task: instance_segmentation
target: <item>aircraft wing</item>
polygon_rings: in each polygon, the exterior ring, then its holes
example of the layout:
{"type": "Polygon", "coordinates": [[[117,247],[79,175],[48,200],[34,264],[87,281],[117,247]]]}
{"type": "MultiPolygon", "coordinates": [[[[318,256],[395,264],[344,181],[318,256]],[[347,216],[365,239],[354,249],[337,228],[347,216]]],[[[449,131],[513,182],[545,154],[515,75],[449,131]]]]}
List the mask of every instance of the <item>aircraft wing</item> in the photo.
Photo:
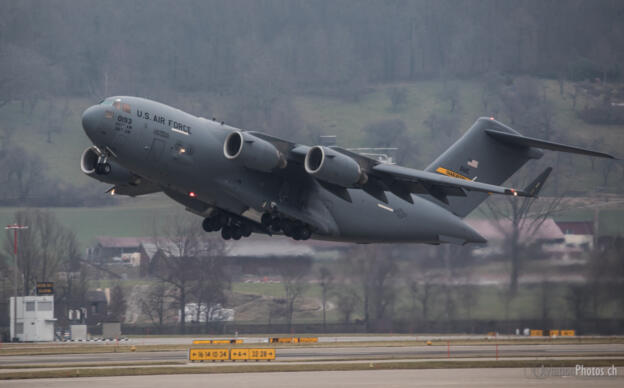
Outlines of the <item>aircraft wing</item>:
{"type": "MultiPolygon", "coordinates": [[[[354,159],[368,175],[368,181],[359,188],[383,202],[388,202],[385,192],[388,191],[413,204],[411,194],[429,194],[445,203],[448,196],[466,196],[466,191],[473,191],[518,196],[536,196],[535,190],[522,190],[473,181],[449,170],[439,171],[435,173],[394,165],[386,164],[364,155],[336,146],[330,148],[354,159]]],[[[249,132],[253,135],[271,143],[291,161],[302,163],[310,147],[292,142],[260,132],[249,132]]],[[[350,197],[345,188],[319,181],[323,187],[345,200],[350,202],[350,197]]],[[[549,174],[543,174],[537,180],[541,178],[540,186],[549,174]]]]}

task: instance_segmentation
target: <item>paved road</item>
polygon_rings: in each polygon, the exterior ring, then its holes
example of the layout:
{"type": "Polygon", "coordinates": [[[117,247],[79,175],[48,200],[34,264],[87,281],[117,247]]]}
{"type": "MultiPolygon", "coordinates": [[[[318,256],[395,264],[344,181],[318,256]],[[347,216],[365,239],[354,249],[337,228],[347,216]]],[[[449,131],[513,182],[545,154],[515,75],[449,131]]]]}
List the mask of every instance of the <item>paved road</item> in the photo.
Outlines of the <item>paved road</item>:
{"type": "MultiPolygon", "coordinates": [[[[367,346],[363,347],[306,347],[278,348],[277,353],[277,359],[283,361],[291,360],[312,361],[339,359],[353,359],[424,358],[447,357],[448,350],[446,346],[399,346],[395,347],[379,346],[367,346]]],[[[107,353],[49,355],[31,356],[0,356],[0,365],[63,363],[96,362],[167,361],[185,361],[188,355],[187,351],[169,351],[167,352],[107,353]]],[[[568,345],[499,345],[499,357],[542,357],[565,356],[596,356],[613,355],[624,357],[624,344],[570,344],[568,345]]],[[[478,345],[450,346],[450,357],[495,357],[497,348],[493,345],[478,345]]]]}
{"type": "MultiPolygon", "coordinates": [[[[624,368],[619,368],[620,377],[578,377],[574,375],[563,377],[536,378],[532,370],[519,368],[515,369],[498,368],[496,369],[458,369],[412,370],[343,371],[339,372],[323,371],[319,372],[255,373],[212,374],[208,375],[168,375],[83,378],[73,378],[0,381],[0,387],[24,387],[43,386],[53,388],[68,388],[89,386],[89,388],[130,387],[144,388],[187,387],[196,387],[209,385],[213,387],[234,387],[277,388],[290,387],[309,388],[322,386],[326,388],[365,387],[426,387],[430,386],[441,387],[503,387],[510,388],[532,386],[538,387],[547,386],[563,386],[567,388],[584,387],[622,387],[624,383],[624,368]]],[[[575,372],[574,368],[560,372],[575,372]]]]}

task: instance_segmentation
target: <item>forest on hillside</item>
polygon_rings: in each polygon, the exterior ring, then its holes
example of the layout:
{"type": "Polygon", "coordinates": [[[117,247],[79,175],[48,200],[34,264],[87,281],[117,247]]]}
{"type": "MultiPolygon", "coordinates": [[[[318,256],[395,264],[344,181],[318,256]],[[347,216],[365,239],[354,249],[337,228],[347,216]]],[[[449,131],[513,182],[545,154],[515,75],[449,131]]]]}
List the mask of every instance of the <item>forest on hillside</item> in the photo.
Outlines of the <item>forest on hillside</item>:
{"type": "MultiPolygon", "coordinates": [[[[39,116],[42,135],[52,144],[54,135],[63,131],[70,116],[76,128],[80,117],[70,102],[78,98],[94,102],[108,95],[137,95],[163,101],[199,115],[217,113],[232,125],[260,130],[295,139],[310,140],[322,130],[304,123],[293,101],[295,96],[318,96],[356,103],[375,86],[435,80],[444,85],[437,98],[449,104],[449,111],[428,113],[422,120],[441,146],[459,134],[457,105],[461,92],[447,82],[455,80],[476,80],[482,89],[480,114],[502,114],[518,131],[560,140],[564,136],[553,129],[553,109],[536,79],[557,80],[561,96],[572,102],[577,115],[585,121],[601,125],[624,124],[624,92],[621,86],[624,57],[624,2],[616,0],[523,1],[481,0],[419,0],[337,1],[333,0],[127,1],[20,0],[0,2],[0,111],[7,118],[9,108],[17,118],[0,123],[0,161],[11,167],[0,178],[11,191],[0,193],[3,205],[23,204],[25,199],[49,192],[62,192],[66,201],[33,200],[25,203],[37,205],[92,204],[93,188],[79,191],[45,177],[47,161],[23,151],[14,134],[30,124],[21,119],[39,116]],[[576,99],[584,93],[586,103],[577,109],[576,99]],[[564,82],[575,82],[571,91],[564,89],[564,82]],[[32,193],[31,187],[39,185],[41,193],[32,193]],[[80,192],[90,194],[81,200],[80,192]]],[[[396,120],[369,122],[361,130],[369,135],[368,146],[391,146],[393,142],[402,144],[404,150],[418,150],[405,124],[396,120]]],[[[407,89],[396,88],[387,91],[393,110],[405,109],[407,89]]],[[[398,162],[418,162],[411,152],[404,151],[398,162]]]]}
{"type": "Polygon", "coordinates": [[[291,92],[322,93],[348,89],[351,93],[370,82],[392,82],[435,77],[472,77],[491,72],[498,72],[580,80],[594,78],[610,81],[621,80],[624,54],[620,44],[624,39],[624,3],[618,0],[522,1],[393,0],[377,1],[290,0],[176,1],[138,1],[116,2],[58,0],[46,1],[5,1],[0,4],[1,104],[14,100],[44,98],[51,95],[81,95],[104,96],[111,92],[146,95],[161,95],[172,91],[217,90],[223,93],[281,94],[291,92]]]}

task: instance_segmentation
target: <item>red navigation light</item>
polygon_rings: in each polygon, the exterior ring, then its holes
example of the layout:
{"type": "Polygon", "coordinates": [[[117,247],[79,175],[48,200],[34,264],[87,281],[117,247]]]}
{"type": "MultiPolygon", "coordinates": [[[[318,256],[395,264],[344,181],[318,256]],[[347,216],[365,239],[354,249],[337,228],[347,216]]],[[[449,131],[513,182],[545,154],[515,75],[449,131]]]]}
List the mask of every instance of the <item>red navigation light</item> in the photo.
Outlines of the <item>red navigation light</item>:
{"type": "Polygon", "coordinates": [[[190,193],[189,191],[189,196],[193,198],[197,197],[196,196],[196,193],[192,191],[190,193]]]}
{"type": "Polygon", "coordinates": [[[488,118],[491,120],[494,120],[494,117],[492,116],[488,118]]]}

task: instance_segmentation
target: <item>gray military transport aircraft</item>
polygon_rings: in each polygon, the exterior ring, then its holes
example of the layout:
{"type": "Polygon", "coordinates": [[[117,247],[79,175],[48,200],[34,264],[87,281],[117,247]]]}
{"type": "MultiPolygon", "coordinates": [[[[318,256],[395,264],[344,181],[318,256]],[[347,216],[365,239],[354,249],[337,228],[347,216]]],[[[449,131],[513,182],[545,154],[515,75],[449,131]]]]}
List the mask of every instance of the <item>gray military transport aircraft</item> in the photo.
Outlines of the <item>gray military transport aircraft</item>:
{"type": "Polygon", "coordinates": [[[143,98],[119,96],[108,98],[85,110],[82,116],[83,129],[94,144],[82,153],[81,168],[84,173],[100,181],[112,184],[111,194],[137,196],[161,191],[188,210],[204,218],[202,225],[206,232],[221,231],[222,238],[238,240],[253,233],[282,234],[301,241],[310,238],[361,243],[388,242],[452,243],[459,244],[487,242],[482,236],[461,219],[467,215],[491,194],[536,197],[550,172],[549,167],[523,190],[499,186],[530,160],[542,157],[544,149],[610,158],[608,154],[527,137],[492,118],[479,118],[463,136],[423,171],[382,162],[340,147],[310,146],[295,143],[258,132],[242,130],[217,121],[194,116],[172,107],[143,98]]]}

